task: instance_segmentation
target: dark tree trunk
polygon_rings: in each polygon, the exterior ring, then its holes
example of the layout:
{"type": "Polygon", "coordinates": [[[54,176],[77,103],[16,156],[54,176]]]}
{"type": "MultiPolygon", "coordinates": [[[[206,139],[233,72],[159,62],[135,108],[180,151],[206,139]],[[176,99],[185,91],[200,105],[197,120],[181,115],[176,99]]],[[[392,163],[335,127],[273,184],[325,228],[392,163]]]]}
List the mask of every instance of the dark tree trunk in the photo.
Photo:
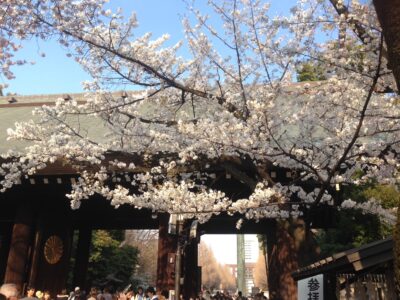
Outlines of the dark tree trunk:
{"type": "Polygon", "coordinates": [[[398,91],[400,91],[400,0],[373,0],[374,5],[376,10],[379,21],[383,30],[384,38],[387,45],[387,48],[389,64],[388,66],[393,72],[394,76],[396,80],[398,91]]]}
{"type": "MultiPolygon", "coordinates": [[[[393,72],[397,85],[398,93],[400,93],[400,0],[373,0],[376,12],[383,31],[384,37],[388,50],[388,58],[389,62],[388,66],[393,72]]],[[[396,277],[397,285],[398,286],[400,282],[400,208],[398,211],[396,227],[394,233],[394,268],[396,277]]]]}
{"type": "MultiPolygon", "coordinates": [[[[375,0],[373,1],[379,21],[383,30],[384,37],[388,50],[388,57],[389,63],[388,67],[392,70],[397,84],[398,92],[400,92],[400,0],[375,0]]],[[[396,277],[397,285],[398,286],[400,282],[400,210],[399,208],[397,218],[398,218],[394,234],[394,268],[396,277]]]]}

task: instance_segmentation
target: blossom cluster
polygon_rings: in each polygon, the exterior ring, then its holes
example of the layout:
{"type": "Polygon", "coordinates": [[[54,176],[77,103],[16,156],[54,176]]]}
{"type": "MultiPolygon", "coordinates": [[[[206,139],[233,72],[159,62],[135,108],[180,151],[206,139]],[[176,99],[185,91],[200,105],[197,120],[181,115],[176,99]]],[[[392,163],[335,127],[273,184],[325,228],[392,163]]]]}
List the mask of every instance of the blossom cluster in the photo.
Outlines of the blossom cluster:
{"type": "Polygon", "coordinates": [[[94,79],[83,84],[87,92],[85,103],[79,103],[73,99],[58,99],[54,105],[44,106],[35,111],[38,122],[29,121],[17,124],[9,132],[10,139],[30,141],[23,153],[8,153],[1,167],[4,177],[1,183],[3,191],[20,181],[21,176],[32,174],[58,159],[72,166],[80,176],[69,195],[75,209],[81,201],[97,193],[109,199],[113,205],[130,204],[136,207],[181,214],[204,221],[223,211],[242,214],[249,219],[299,217],[302,208],[323,203],[334,204],[331,187],[337,184],[358,184],[373,177],[381,182],[397,183],[399,165],[397,157],[400,138],[398,98],[393,94],[382,93],[388,88],[395,89],[393,77],[387,67],[384,48],[375,14],[367,5],[352,0],[345,14],[339,14],[328,1],[300,1],[289,16],[271,17],[268,4],[263,1],[208,1],[213,14],[220,17],[221,28],[194,7],[188,7],[193,16],[183,21],[187,41],[167,46],[169,38],[167,34],[153,40],[151,33],[136,36],[137,20],[134,13],[127,21],[121,11],[113,12],[104,7],[106,1],[88,0],[73,1],[59,0],[35,1],[7,0],[0,3],[0,23],[11,31],[0,30],[0,58],[3,74],[11,77],[12,52],[18,48],[11,40],[15,38],[58,36],[60,42],[94,79]],[[210,162],[218,162],[226,171],[253,191],[249,197],[233,201],[220,191],[212,189],[200,180],[181,175],[195,166],[205,170],[210,162]],[[294,83],[294,74],[306,63],[317,65],[321,70],[321,81],[294,83]],[[127,171],[135,173],[131,187],[108,184],[114,174],[127,171]],[[107,133],[103,140],[97,140],[80,124],[83,119],[103,127],[107,133]],[[290,180],[281,184],[270,175],[271,167],[290,171],[290,180]],[[120,153],[128,157],[138,155],[140,161],[108,161],[107,156],[120,153]],[[116,85],[128,87],[122,94],[107,92],[116,85]],[[188,59],[181,57],[178,52],[186,45],[191,55],[188,59]],[[361,38],[354,24],[361,25],[365,32],[361,38]],[[364,177],[353,176],[361,170],[364,177]]]}

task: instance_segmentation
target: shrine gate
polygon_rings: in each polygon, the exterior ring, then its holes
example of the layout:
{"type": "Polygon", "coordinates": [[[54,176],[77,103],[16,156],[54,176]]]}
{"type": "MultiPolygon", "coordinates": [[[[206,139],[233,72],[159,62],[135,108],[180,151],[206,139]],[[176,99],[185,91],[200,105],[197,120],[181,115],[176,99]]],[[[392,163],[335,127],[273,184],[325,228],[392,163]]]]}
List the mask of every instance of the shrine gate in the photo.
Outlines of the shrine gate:
{"type": "MultiPolygon", "coordinates": [[[[168,234],[169,214],[155,214],[145,209],[139,210],[125,204],[116,209],[110,205],[108,201],[98,196],[83,201],[79,209],[71,210],[69,201],[65,195],[79,176],[66,166],[56,163],[34,175],[23,178],[20,184],[0,194],[0,282],[17,283],[22,290],[30,285],[42,290],[48,290],[54,294],[58,293],[65,287],[71,253],[73,232],[78,231],[79,238],[76,252],[73,284],[86,289],[85,280],[87,271],[92,231],[98,229],[158,229],[159,239],[157,265],[157,288],[161,290],[174,290],[174,257],[177,247],[177,236],[168,234]]],[[[289,243],[289,236],[278,226],[276,220],[246,221],[240,230],[236,230],[236,223],[240,216],[233,216],[223,213],[200,225],[198,229],[199,234],[226,233],[251,233],[266,234],[268,241],[268,252],[271,262],[269,267],[270,275],[276,267],[280,276],[269,276],[270,290],[296,286],[290,274],[299,266],[292,262],[301,258],[289,243]]],[[[15,121],[28,119],[32,108],[54,101],[57,95],[32,97],[18,97],[17,102],[3,104],[7,97],[0,97],[0,127],[0,152],[17,145],[5,143],[5,129],[12,126],[15,121]]],[[[217,164],[198,171],[208,173],[210,187],[223,191],[233,200],[247,197],[250,193],[248,186],[234,178],[227,169],[217,164]]],[[[199,289],[197,258],[197,239],[191,240],[186,236],[182,267],[183,281],[182,290],[185,298],[194,297],[199,289]]],[[[270,176],[283,184],[291,180],[293,172],[271,166],[268,171],[270,176]]],[[[320,211],[305,217],[312,218],[314,226],[331,222],[332,215],[320,211]]],[[[132,174],[120,174],[114,178],[116,182],[128,185],[132,174]]],[[[306,226],[304,222],[294,225],[293,230],[306,226]]],[[[184,232],[186,232],[192,221],[184,223],[184,232]]],[[[251,169],[244,169],[240,171],[251,174],[251,169]]],[[[286,294],[291,295],[293,290],[288,290],[286,294]]],[[[295,299],[288,296],[284,299],[295,299]]]]}

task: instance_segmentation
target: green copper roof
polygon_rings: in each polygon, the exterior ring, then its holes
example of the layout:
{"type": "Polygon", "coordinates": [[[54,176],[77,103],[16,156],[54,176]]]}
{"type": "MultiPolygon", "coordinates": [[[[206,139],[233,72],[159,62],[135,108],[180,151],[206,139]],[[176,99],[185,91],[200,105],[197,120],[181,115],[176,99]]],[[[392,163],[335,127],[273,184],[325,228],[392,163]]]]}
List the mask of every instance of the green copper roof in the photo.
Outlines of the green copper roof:
{"type": "MultiPolygon", "coordinates": [[[[20,96],[16,95],[12,96],[4,96],[0,97],[0,153],[3,153],[9,150],[23,151],[24,147],[28,145],[28,142],[20,141],[7,141],[7,129],[16,127],[13,125],[18,122],[33,120],[37,120],[37,117],[33,116],[32,111],[36,108],[46,104],[51,105],[59,98],[65,97],[68,95],[58,94],[54,94],[52,95],[42,95],[20,96]]],[[[107,131],[105,127],[101,125],[98,119],[80,116],[71,121],[72,124],[79,122],[81,131],[88,134],[93,139],[99,141],[104,139],[104,136],[107,131]]],[[[71,94],[68,96],[77,101],[84,101],[84,93],[80,94],[71,94]]]]}

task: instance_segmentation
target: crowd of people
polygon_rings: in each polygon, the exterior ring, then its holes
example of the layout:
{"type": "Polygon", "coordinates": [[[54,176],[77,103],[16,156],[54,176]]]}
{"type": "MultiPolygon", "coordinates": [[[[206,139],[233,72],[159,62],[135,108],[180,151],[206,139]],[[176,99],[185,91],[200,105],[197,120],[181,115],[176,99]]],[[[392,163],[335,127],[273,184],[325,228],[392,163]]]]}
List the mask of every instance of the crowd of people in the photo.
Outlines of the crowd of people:
{"type": "Polygon", "coordinates": [[[164,300],[168,299],[168,292],[164,292],[156,291],[154,287],[148,287],[145,291],[142,287],[138,287],[137,290],[130,289],[123,291],[117,291],[113,294],[110,288],[105,288],[102,290],[95,288],[90,289],[89,294],[77,287],[68,295],[65,289],[61,294],[53,295],[48,291],[37,290],[33,287],[27,287],[25,295],[21,295],[17,285],[10,283],[1,285],[0,290],[0,300],[164,300]]]}
{"type": "MultiPolygon", "coordinates": [[[[96,288],[91,288],[88,293],[78,287],[77,287],[68,295],[65,289],[61,294],[53,295],[48,291],[37,290],[33,287],[27,287],[25,296],[21,296],[17,285],[8,283],[9,284],[3,284],[0,288],[0,300],[165,300],[169,299],[169,295],[168,291],[155,290],[155,288],[150,286],[145,290],[141,287],[134,289],[127,288],[122,291],[117,291],[113,293],[111,289],[107,287],[101,290],[96,288]]],[[[213,294],[209,291],[205,290],[194,299],[189,300],[251,300],[241,295],[243,294],[239,291],[236,295],[231,295],[227,292],[222,292],[218,291],[213,294]]],[[[268,300],[261,292],[252,298],[252,300],[268,300]]],[[[182,294],[179,300],[184,300],[182,294]]]]}
{"type": "Polygon", "coordinates": [[[244,296],[243,296],[241,291],[238,291],[237,294],[232,295],[228,292],[218,291],[216,293],[212,294],[208,291],[204,291],[199,297],[199,298],[195,300],[268,300],[266,296],[261,292],[256,294],[253,296],[248,298],[244,296]]]}

